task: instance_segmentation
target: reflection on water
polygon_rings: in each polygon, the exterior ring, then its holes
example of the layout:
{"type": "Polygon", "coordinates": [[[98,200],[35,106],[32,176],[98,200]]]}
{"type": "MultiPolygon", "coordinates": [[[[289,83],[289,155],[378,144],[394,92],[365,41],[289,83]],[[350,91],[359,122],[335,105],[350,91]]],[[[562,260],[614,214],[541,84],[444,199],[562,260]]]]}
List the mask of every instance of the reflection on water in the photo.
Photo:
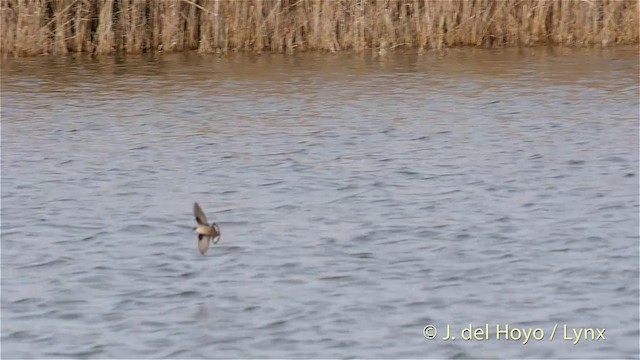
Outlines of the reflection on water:
{"type": "Polygon", "coordinates": [[[244,358],[249,357],[630,357],[638,354],[638,73],[637,48],[602,50],[453,50],[437,55],[392,54],[375,58],[359,55],[328,55],[199,57],[194,55],[112,59],[9,59],[2,63],[2,353],[3,358],[94,357],[244,358]],[[442,341],[447,323],[453,332],[487,323],[544,330],[543,341],[442,341]],[[222,240],[203,257],[197,252],[191,209],[196,200],[221,227],[222,240]],[[548,341],[554,326],[605,328],[606,341],[548,341]],[[429,323],[439,327],[438,339],[427,341],[421,331],[429,323]]]}

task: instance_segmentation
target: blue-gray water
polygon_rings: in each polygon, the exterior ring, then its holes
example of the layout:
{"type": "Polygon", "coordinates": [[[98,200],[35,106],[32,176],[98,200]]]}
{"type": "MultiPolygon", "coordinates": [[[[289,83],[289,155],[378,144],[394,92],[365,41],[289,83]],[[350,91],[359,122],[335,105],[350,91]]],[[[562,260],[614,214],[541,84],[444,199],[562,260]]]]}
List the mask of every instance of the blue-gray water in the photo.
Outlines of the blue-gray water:
{"type": "Polygon", "coordinates": [[[455,50],[435,55],[390,54],[384,57],[333,55],[199,57],[194,55],[120,59],[7,59],[2,67],[2,334],[2,358],[271,358],[396,357],[437,358],[637,358],[639,333],[638,222],[638,48],[607,50],[455,50]],[[222,240],[202,257],[197,250],[192,207],[195,200],[221,228],[222,240]],[[495,325],[543,330],[543,340],[496,340],[495,325]],[[605,329],[604,340],[583,339],[576,345],[563,338],[563,327],[605,329]],[[463,327],[490,325],[489,340],[461,340],[463,327]],[[437,325],[438,337],[429,341],[422,335],[425,325],[437,325]],[[448,323],[456,340],[442,341],[448,323]]]}

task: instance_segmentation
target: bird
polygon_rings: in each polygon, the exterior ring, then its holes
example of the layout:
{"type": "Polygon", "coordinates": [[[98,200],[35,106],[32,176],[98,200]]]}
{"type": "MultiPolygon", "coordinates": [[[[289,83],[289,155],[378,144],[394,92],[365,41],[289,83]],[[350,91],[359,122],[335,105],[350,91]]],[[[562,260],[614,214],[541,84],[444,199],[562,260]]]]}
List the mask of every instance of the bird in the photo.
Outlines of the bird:
{"type": "Polygon", "coordinates": [[[220,239],[220,231],[218,225],[215,223],[208,224],[206,217],[204,213],[200,207],[197,202],[195,202],[193,208],[195,219],[198,225],[198,226],[193,228],[193,231],[198,234],[198,249],[203,256],[208,249],[210,241],[215,245],[220,239]]]}

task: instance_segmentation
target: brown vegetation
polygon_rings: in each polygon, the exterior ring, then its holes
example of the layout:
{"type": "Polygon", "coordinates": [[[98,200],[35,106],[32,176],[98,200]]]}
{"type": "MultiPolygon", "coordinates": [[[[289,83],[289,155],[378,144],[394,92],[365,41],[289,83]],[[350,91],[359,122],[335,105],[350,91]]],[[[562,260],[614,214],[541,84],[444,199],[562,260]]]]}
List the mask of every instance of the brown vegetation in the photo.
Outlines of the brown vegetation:
{"type": "Polygon", "coordinates": [[[79,52],[98,54],[196,50],[201,53],[236,51],[273,52],[363,50],[370,49],[382,51],[397,47],[411,48],[419,51],[457,46],[528,46],[542,44],[578,46],[625,44],[637,44],[639,39],[639,13],[637,0],[109,0],[0,0],[1,39],[0,52],[17,56],[79,52]]]}

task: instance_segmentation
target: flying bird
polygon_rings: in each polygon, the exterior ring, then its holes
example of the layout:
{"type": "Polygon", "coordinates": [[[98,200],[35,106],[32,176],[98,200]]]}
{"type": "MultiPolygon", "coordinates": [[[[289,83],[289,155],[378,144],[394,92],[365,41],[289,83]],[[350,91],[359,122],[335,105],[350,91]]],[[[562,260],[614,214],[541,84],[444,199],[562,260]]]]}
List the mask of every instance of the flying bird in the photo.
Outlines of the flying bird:
{"type": "Polygon", "coordinates": [[[198,225],[198,226],[193,228],[193,231],[198,234],[198,248],[203,256],[208,249],[210,241],[215,245],[220,239],[220,231],[218,225],[215,223],[208,224],[206,217],[204,213],[196,201],[193,208],[195,219],[198,225]]]}

